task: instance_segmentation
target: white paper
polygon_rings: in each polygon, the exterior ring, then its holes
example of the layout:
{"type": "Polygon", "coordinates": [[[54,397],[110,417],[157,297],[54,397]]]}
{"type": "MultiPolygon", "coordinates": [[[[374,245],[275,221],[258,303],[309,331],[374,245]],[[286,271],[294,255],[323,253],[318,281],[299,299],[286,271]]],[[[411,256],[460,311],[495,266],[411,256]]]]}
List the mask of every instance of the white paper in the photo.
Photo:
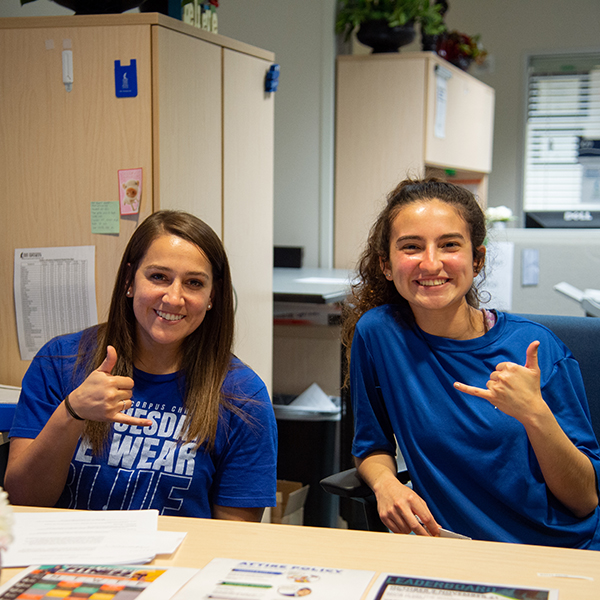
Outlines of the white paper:
{"type": "Polygon", "coordinates": [[[561,282],[554,286],[555,290],[578,302],[582,302],[585,293],[581,290],[571,285],[566,282],[561,282]]]}
{"type": "Polygon", "coordinates": [[[187,532],[180,532],[160,531],[160,530],[156,532],[156,554],[173,554],[187,535],[187,532]]]}
{"type": "Polygon", "coordinates": [[[323,391],[317,383],[312,384],[289,404],[295,408],[306,408],[312,410],[316,410],[335,413],[339,412],[339,407],[335,405],[328,395],[323,391]]]}
{"type": "Polygon", "coordinates": [[[57,335],[78,331],[98,323],[95,284],[95,246],[81,246],[79,247],[63,247],[16,249],[14,255],[14,295],[19,346],[22,360],[31,360],[42,345],[57,335]]]}
{"type": "Polygon", "coordinates": [[[535,248],[526,248],[522,250],[522,286],[535,286],[539,284],[539,250],[535,248]]]}
{"type": "Polygon", "coordinates": [[[38,513],[14,512],[14,540],[2,557],[2,566],[7,567],[20,567],[38,564],[143,564],[152,560],[157,552],[157,536],[158,510],[141,510],[139,511],[58,511],[38,513]]]}
{"type": "Polygon", "coordinates": [[[487,246],[485,277],[483,289],[491,294],[491,300],[487,306],[502,311],[512,311],[512,305],[513,278],[514,262],[514,242],[489,242],[487,246]]]}
{"type": "Polygon", "coordinates": [[[600,290],[596,289],[585,289],[583,292],[583,297],[585,297],[596,302],[600,302],[600,290]]]}
{"type": "Polygon", "coordinates": [[[558,600],[558,589],[533,588],[517,585],[517,586],[489,584],[484,582],[469,582],[423,577],[415,577],[385,573],[379,576],[367,595],[366,600],[421,600],[434,597],[446,600],[462,600],[469,598],[503,600],[526,598],[536,598],[536,600],[558,600]]]}
{"type": "Polygon", "coordinates": [[[229,600],[280,600],[287,597],[309,596],[311,600],[330,600],[336,598],[347,600],[359,600],[375,574],[374,571],[340,569],[266,562],[244,561],[233,559],[215,558],[207,565],[175,596],[173,600],[197,600],[207,598],[229,600]]]}
{"type": "Polygon", "coordinates": [[[287,405],[274,404],[274,408],[276,417],[286,420],[339,420],[341,417],[340,407],[335,404],[331,399],[320,387],[317,383],[314,383],[287,405]]]}
{"type": "Polygon", "coordinates": [[[451,72],[438,65],[436,68],[436,75],[435,79],[436,83],[436,102],[435,111],[434,134],[435,138],[444,139],[445,137],[446,124],[447,102],[448,95],[447,90],[447,80],[451,78],[452,76],[451,72]]]}

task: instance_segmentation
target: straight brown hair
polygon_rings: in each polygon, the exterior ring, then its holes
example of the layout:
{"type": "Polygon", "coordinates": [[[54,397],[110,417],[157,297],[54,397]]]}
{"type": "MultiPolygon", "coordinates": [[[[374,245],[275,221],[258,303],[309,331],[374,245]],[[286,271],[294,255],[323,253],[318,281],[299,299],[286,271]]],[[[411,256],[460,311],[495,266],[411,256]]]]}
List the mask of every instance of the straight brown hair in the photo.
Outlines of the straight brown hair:
{"type": "MultiPolygon", "coordinates": [[[[165,210],[156,212],[143,221],[133,234],[124,252],[116,277],[107,322],[83,332],[78,353],[88,373],[98,368],[106,358],[106,347],[111,344],[116,350],[118,358],[112,374],[133,377],[136,336],[136,320],[131,299],[126,296],[140,263],[154,240],[163,235],[174,235],[195,245],[203,252],[211,264],[213,275],[212,309],[206,315],[199,327],[184,340],[181,348],[180,377],[186,419],[182,432],[182,441],[196,441],[197,447],[205,443],[208,450],[212,448],[215,441],[220,411],[225,407],[236,412],[228,398],[223,397],[222,386],[231,363],[234,332],[234,295],[228,259],[222,243],[216,234],[206,223],[189,213],[165,210]]],[[[112,424],[87,420],[84,434],[91,445],[94,454],[100,454],[106,450],[112,433],[112,424]]]]}

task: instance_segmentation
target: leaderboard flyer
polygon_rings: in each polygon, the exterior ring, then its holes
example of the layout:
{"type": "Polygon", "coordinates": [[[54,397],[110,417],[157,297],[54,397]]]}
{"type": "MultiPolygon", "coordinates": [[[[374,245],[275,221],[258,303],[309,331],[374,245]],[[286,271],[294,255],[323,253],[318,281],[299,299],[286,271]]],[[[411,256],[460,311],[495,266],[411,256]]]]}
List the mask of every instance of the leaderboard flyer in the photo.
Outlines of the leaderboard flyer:
{"type": "Polygon", "coordinates": [[[367,595],[367,600],[422,600],[438,598],[446,600],[466,600],[466,598],[484,600],[558,600],[558,590],[533,588],[518,586],[496,585],[487,583],[469,582],[416,577],[388,574],[381,574],[367,595]]]}

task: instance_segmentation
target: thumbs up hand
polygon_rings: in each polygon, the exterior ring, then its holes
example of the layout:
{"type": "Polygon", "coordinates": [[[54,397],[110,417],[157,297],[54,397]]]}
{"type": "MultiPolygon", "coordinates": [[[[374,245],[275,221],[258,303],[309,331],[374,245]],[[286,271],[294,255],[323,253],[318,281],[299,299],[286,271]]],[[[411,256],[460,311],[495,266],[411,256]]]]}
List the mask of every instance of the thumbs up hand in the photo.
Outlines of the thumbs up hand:
{"type": "Polygon", "coordinates": [[[454,387],[462,392],[485,399],[499,409],[523,423],[544,401],[541,394],[540,383],[540,371],[538,363],[538,355],[539,341],[534,341],[527,347],[525,365],[521,365],[511,362],[504,362],[497,365],[495,371],[491,373],[490,378],[486,385],[486,389],[478,388],[455,381],[454,387]]]}
{"type": "Polygon", "coordinates": [[[98,367],[97,371],[100,371],[109,375],[112,373],[112,369],[115,367],[117,360],[117,355],[116,351],[114,347],[109,345],[107,348],[107,355],[105,359],[102,364],[98,367]]]}
{"type": "Polygon", "coordinates": [[[117,353],[114,347],[108,345],[106,357],[102,364],[87,377],[84,382],[69,395],[69,401],[72,408],[82,419],[95,421],[114,422],[144,427],[152,424],[151,420],[132,417],[124,412],[131,407],[134,383],[130,377],[118,376],[113,376],[112,372],[117,362],[117,353]]]}

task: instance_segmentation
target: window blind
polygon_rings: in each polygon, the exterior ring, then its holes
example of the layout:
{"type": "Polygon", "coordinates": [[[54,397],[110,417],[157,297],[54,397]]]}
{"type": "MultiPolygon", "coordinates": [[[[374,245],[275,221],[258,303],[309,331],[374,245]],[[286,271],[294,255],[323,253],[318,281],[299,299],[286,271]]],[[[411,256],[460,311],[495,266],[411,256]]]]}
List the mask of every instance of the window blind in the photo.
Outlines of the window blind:
{"type": "Polygon", "coordinates": [[[600,157],[579,157],[581,140],[600,140],[600,53],[590,54],[580,54],[553,56],[530,56],[528,67],[527,113],[524,179],[524,211],[587,210],[600,210],[600,157]],[[595,194],[595,183],[599,190],[595,194]],[[593,179],[596,173],[597,181],[593,179]]]}

